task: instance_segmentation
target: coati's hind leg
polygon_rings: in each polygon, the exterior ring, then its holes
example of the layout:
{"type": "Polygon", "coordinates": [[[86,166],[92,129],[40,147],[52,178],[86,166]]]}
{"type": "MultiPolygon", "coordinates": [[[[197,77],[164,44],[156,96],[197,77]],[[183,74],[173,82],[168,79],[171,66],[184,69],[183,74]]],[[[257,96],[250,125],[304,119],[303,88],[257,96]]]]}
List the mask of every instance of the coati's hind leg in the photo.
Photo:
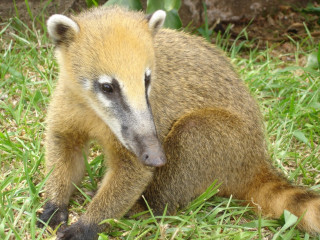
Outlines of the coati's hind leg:
{"type": "Polygon", "coordinates": [[[263,214],[277,219],[286,209],[300,217],[307,210],[306,214],[300,224],[302,229],[313,232],[320,232],[320,200],[319,195],[291,185],[288,181],[279,174],[271,165],[266,152],[263,129],[256,123],[258,122],[222,109],[204,109],[184,116],[175,123],[165,140],[164,145],[167,158],[167,164],[156,171],[154,177],[153,182],[149,185],[144,194],[150,206],[156,214],[161,214],[168,203],[168,211],[171,215],[179,207],[183,207],[206,190],[209,185],[216,179],[221,183],[219,195],[228,197],[232,194],[235,198],[245,200],[253,206],[261,208],[263,214]]]}
{"type": "Polygon", "coordinates": [[[263,134],[258,126],[253,123],[249,125],[245,120],[229,111],[221,109],[202,109],[186,115],[179,119],[174,125],[164,141],[164,147],[167,158],[167,164],[161,168],[157,169],[152,184],[145,190],[145,197],[150,205],[156,213],[161,214],[166,204],[168,203],[168,211],[171,215],[179,207],[183,207],[206,190],[216,178],[222,184],[220,188],[220,195],[225,196],[232,194],[239,198],[243,197],[242,188],[248,184],[250,176],[254,174],[258,166],[263,163],[258,161],[264,154],[264,149],[263,134]],[[259,136],[253,136],[248,133],[250,131],[259,136]],[[248,147],[252,142],[252,148],[248,147]]]}
{"type": "Polygon", "coordinates": [[[68,212],[67,207],[71,196],[75,188],[73,184],[77,185],[82,179],[84,175],[85,169],[84,154],[87,150],[87,135],[74,132],[59,131],[59,128],[52,128],[56,130],[48,130],[46,140],[46,166],[49,177],[45,186],[46,197],[49,201],[45,204],[43,212],[40,216],[40,220],[37,225],[40,227],[44,226],[42,222],[46,222],[50,219],[49,225],[54,228],[61,223],[66,224],[68,219],[68,212]]]}

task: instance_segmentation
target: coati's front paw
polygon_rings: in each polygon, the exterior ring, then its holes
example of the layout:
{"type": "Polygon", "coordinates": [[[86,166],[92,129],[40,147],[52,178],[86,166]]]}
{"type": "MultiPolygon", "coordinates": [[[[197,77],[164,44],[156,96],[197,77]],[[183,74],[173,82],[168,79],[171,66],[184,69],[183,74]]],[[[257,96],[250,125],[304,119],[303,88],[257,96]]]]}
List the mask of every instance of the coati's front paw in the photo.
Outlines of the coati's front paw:
{"type": "Polygon", "coordinates": [[[60,230],[57,234],[57,240],[93,240],[98,239],[98,234],[99,230],[101,230],[99,226],[96,224],[86,224],[79,220],[79,221],[75,223],[61,231],[60,230]]]}
{"type": "Polygon", "coordinates": [[[55,204],[51,202],[47,202],[44,207],[44,211],[43,212],[40,216],[39,219],[42,220],[37,222],[37,226],[40,228],[41,228],[45,225],[43,223],[50,221],[48,224],[52,229],[56,228],[59,224],[66,225],[68,220],[68,211],[66,206],[64,207],[59,207],[55,204]]]}

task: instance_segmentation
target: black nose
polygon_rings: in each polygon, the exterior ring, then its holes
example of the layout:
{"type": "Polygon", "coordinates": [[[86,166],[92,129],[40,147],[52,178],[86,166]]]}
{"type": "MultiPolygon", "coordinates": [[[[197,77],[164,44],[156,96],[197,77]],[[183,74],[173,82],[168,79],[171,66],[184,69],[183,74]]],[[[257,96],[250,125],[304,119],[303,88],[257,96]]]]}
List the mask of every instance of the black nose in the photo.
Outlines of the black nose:
{"type": "Polygon", "coordinates": [[[142,160],[145,162],[148,161],[149,157],[149,154],[148,153],[144,153],[142,156],[142,160]]]}
{"type": "Polygon", "coordinates": [[[157,167],[163,166],[166,162],[166,158],[162,150],[148,149],[150,150],[145,151],[141,156],[141,159],[144,164],[148,166],[157,167]]]}

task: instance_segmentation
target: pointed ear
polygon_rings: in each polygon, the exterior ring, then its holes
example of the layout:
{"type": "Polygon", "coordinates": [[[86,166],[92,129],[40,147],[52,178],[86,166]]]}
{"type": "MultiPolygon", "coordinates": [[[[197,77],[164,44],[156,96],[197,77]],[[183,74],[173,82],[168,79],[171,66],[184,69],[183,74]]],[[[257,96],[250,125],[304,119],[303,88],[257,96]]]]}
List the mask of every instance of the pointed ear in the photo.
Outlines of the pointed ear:
{"type": "Polygon", "coordinates": [[[157,10],[157,11],[150,15],[149,15],[146,17],[148,21],[150,30],[152,31],[153,35],[155,35],[158,30],[163,26],[166,16],[166,12],[162,10],[157,10]]]}
{"type": "Polygon", "coordinates": [[[47,27],[49,35],[54,41],[57,45],[63,44],[63,43],[67,45],[74,37],[80,30],[79,26],[78,25],[75,21],[70,18],[63,15],[57,14],[55,14],[50,17],[47,22],[47,27]]]}

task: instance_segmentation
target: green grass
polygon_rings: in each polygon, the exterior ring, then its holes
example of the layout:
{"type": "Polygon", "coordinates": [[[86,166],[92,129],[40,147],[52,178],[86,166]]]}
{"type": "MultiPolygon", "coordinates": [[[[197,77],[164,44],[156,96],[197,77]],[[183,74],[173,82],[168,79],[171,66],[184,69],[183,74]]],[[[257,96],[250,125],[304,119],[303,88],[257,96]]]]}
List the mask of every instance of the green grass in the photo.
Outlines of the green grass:
{"type": "MultiPolygon", "coordinates": [[[[37,215],[43,204],[43,188],[46,178],[44,174],[44,150],[42,144],[44,137],[46,110],[57,75],[58,69],[53,56],[53,47],[45,34],[45,30],[31,29],[16,17],[0,25],[0,162],[1,171],[0,178],[0,239],[42,239],[51,237],[51,233],[36,227],[37,215]]],[[[306,55],[316,50],[317,44],[308,38],[290,42],[296,47],[296,51],[289,53],[281,53],[278,46],[270,46],[261,50],[252,47],[254,42],[237,40],[232,46],[226,44],[227,36],[216,35],[218,44],[227,51],[239,72],[260,104],[265,120],[269,143],[269,150],[275,165],[279,168],[295,183],[312,187],[316,191],[320,192],[320,166],[319,161],[320,145],[320,86],[319,71],[305,68],[306,55]]],[[[134,218],[117,220],[108,220],[113,227],[109,232],[101,235],[100,239],[271,239],[275,236],[279,239],[318,239],[289,226],[294,225],[295,218],[287,214],[280,220],[269,220],[253,214],[248,207],[242,206],[240,202],[232,198],[210,197],[216,193],[217,188],[213,187],[175,216],[152,217],[145,219],[134,218]]],[[[87,168],[89,172],[80,187],[81,193],[76,193],[70,204],[70,221],[74,222],[85,210],[89,199],[104,171],[101,165],[103,159],[98,146],[92,145],[93,152],[88,158],[87,168]]]]}

